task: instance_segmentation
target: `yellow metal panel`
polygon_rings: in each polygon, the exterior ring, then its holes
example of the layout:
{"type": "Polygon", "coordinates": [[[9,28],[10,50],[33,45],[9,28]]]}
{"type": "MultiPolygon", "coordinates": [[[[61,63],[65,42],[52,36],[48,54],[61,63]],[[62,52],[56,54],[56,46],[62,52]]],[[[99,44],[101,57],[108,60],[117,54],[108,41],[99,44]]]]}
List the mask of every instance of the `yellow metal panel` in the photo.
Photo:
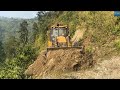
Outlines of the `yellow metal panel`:
{"type": "Polygon", "coordinates": [[[63,36],[59,36],[58,38],[57,36],[57,41],[60,42],[67,42],[65,37],[63,36]]]}
{"type": "Polygon", "coordinates": [[[50,41],[48,41],[48,47],[52,47],[52,42],[50,41]]]}

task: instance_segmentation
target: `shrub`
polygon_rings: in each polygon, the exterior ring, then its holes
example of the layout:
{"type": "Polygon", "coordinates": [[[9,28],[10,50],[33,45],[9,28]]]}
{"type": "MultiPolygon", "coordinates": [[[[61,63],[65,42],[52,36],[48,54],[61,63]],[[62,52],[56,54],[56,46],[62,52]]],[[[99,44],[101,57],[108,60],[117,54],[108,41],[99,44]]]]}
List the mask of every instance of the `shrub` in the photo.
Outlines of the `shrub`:
{"type": "Polygon", "coordinates": [[[115,40],[114,45],[114,47],[118,50],[120,50],[120,40],[115,40]]]}
{"type": "Polygon", "coordinates": [[[93,52],[93,48],[92,45],[90,45],[86,47],[85,50],[86,53],[92,53],[93,52]]]}

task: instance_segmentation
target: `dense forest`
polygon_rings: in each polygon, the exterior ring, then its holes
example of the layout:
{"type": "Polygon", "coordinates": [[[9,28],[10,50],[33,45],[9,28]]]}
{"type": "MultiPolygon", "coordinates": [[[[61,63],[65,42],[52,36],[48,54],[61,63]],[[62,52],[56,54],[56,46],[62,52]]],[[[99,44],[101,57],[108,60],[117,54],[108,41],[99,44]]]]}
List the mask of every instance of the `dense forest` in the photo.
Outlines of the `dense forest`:
{"type": "MultiPolygon", "coordinates": [[[[32,51],[28,52],[27,52],[27,50],[31,49],[31,48],[30,44],[27,44],[28,43],[32,42],[31,40],[32,36],[32,32],[33,28],[32,24],[37,22],[37,19],[36,18],[32,19],[16,19],[12,18],[0,17],[0,64],[1,62],[0,67],[0,78],[24,78],[20,75],[23,73],[25,66],[21,66],[27,64],[27,59],[32,57],[30,53],[32,53],[32,51]],[[24,46],[22,46],[22,42],[25,42],[20,40],[23,38],[26,39],[23,37],[21,37],[22,35],[27,34],[29,33],[30,34],[25,37],[29,39],[26,42],[26,44],[25,48],[21,48],[24,46]],[[23,63],[19,63],[21,62],[20,59],[22,60],[22,58],[24,55],[26,51],[26,55],[28,53],[29,53],[29,56],[26,56],[26,61],[23,61],[23,63]],[[22,32],[21,32],[22,30],[26,30],[22,32]],[[28,31],[27,32],[27,33],[24,32],[28,31]],[[24,26],[25,25],[27,26],[24,26]]],[[[29,61],[28,62],[29,64],[29,61]]]]}
{"type": "MultiPolygon", "coordinates": [[[[9,36],[13,36],[11,35],[16,36],[18,35],[17,31],[19,31],[20,25],[20,23],[25,19],[16,19],[12,18],[0,17],[0,40],[1,40],[5,42],[9,37],[9,36]]],[[[28,27],[30,34],[32,30],[32,26],[33,22],[37,22],[37,18],[33,18],[35,19],[26,19],[26,21],[27,21],[29,25],[28,27]]]]}
{"type": "Polygon", "coordinates": [[[59,11],[51,11],[49,12],[41,11],[37,13],[37,18],[31,19],[23,19],[5,18],[1,17],[0,20],[0,78],[6,78],[23,79],[27,78],[24,74],[24,72],[29,65],[35,60],[38,55],[40,51],[46,48],[47,40],[47,36],[46,34],[50,27],[52,25],[56,23],[68,24],[69,26],[71,38],[73,36],[77,28],[86,30],[82,41],[81,39],[79,43],[84,43],[87,51],[94,53],[95,56],[96,54],[96,58],[98,57],[102,57],[108,54],[108,51],[110,54],[112,49],[112,53],[117,52],[117,54],[119,54],[120,46],[120,40],[118,39],[120,36],[120,22],[119,24],[120,18],[118,17],[114,17],[113,12],[109,11],[59,11]],[[97,48],[96,52],[93,48],[97,48]],[[102,51],[102,53],[98,52],[102,51]]]}

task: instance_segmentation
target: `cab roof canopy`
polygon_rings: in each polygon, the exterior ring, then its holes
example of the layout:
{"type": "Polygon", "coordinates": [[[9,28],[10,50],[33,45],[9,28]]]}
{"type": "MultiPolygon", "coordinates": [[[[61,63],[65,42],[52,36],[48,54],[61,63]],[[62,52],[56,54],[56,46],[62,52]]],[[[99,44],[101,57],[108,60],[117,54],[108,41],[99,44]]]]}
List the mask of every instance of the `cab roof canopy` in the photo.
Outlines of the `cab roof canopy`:
{"type": "Polygon", "coordinates": [[[68,28],[68,26],[67,25],[57,24],[50,27],[53,28],[58,28],[59,27],[64,28],[68,28]]]}

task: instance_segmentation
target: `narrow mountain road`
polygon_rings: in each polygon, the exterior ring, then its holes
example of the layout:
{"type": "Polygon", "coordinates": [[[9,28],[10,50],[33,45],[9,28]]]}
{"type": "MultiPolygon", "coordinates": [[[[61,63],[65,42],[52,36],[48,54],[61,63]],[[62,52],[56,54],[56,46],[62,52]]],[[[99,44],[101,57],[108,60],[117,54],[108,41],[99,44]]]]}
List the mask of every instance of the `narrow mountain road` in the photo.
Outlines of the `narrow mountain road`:
{"type": "Polygon", "coordinates": [[[82,71],[84,70],[81,71],[69,73],[65,75],[65,77],[69,77],[79,79],[120,79],[120,57],[112,57],[111,59],[105,60],[96,64],[95,67],[92,68],[88,70],[82,71]]]}

